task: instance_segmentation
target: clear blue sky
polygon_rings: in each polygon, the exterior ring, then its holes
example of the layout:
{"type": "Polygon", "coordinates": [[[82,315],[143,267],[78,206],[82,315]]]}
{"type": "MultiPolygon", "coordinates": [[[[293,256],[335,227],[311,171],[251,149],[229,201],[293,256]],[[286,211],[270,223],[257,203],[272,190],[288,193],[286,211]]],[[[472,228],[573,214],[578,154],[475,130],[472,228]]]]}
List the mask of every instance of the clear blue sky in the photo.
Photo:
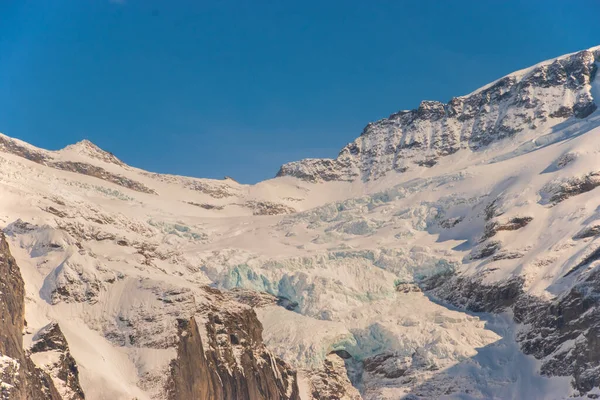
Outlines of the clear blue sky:
{"type": "Polygon", "coordinates": [[[175,1],[152,0],[0,0],[0,132],[52,150],[86,138],[110,151],[128,163],[152,171],[218,178],[229,175],[245,183],[272,177],[282,163],[307,157],[333,157],[344,144],[358,136],[365,124],[401,109],[415,108],[422,99],[449,100],[452,96],[465,94],[505,74],[555,56],[600,44],[600,0],[531,0],[515,1],[375,0],[317,1],[205,0],[175,1]]]}

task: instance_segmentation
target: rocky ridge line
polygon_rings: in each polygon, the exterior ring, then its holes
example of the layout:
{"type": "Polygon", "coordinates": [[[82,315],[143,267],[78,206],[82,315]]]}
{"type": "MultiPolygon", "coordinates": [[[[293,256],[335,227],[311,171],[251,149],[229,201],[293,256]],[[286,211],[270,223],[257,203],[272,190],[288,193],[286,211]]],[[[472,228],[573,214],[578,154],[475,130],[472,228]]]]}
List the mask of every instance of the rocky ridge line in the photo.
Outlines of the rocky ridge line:
{"type": "Polygon", "coordinates": [[[367,125],[358,138],[344,147],[336,159],[307,159],[283,165],[276,176],[292,176],[312,182],[327,181],[352,181],[360,179],[366,181],[376,179],[391,171],[401,173],[417,167],[432,167],[440,157],[452,154],[461,149],[476,151],[501,140],[513,137],[526,130],[534,130],[544,125],[552,126],[569,118],[585,118],[598,109],[591,92],[590,83],[595,79],[600,54],[600,48],[595,48],[559,58],[532,68],[522,76],[515,72],[467,96],[455,97],[445,104],[437,101],[423,101],[417,109],[397,112],[389,117],[367,125]]]}

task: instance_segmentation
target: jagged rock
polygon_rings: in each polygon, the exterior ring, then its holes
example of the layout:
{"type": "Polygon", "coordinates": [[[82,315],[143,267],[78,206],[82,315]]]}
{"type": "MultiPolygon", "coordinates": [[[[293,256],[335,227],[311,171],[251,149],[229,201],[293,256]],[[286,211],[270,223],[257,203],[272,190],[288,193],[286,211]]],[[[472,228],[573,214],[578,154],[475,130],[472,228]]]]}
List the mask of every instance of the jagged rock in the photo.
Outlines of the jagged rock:
{"type": "Polygon", "coordinates": [[[543,360],[541,371],[546,375],[555,376],[574,376],[573,385],[584,393],[599,385],[600,359],[600,349],[598,341],[600,334],[600,270],[596,269],[567,293],[551,301],[545,301],[529,296],[522,296],[513,307],[516,320],[524,324],[529,324],[532,328],[522,331],[519,336],[523,351],[543,360]],[[573,348],[563,348],[563,345],[571,341],[575,344],[573,348]]]}
{"type": "Polygon", "coordinates": [[[552,182],[544,188],[544,192],[548,192],[549,196],[548,202],[552,204],[556,204],[566,200],[574,196],[591,191],[600,185],[600,172],[594,172],[589,173],[582,177],[575,177],[568,180],[557,182],[552,182]]]}
{"type": "Polygon", "coordinates": [[[445,274],[441,274],[430,277],[423,282],[422,287],[430,293],[456,306],[475,312],[500,312],[512,306],[523,293],[523,279],[519,278],[514,278],[491,285],[483,283],[480,279],[456,276],[452,272],[445,274]]]}
{"type": "Polygon", "coordinates": [[[79,372],[77,364],[71,353],[66,339],[57,323],[51,323],[35,335],[34,342],[30,349],[32,354],[31,357],[35,360],[38,355],[44,356],[50,352],[58,354],[58,359],[43,366],[38,365],[52,377],[55,385],[61,393],[63,400],[80,400],[85,399],[85,395],[79,381],[79,372]]]}
{"type": "Polygon", "coordinates": [[[224,206],[220,206],[204,203],[201,204],[193,202],[188,202],[188,204],[203,208],[207,210],[221,210],[225,208],[224,206]]]}
{"type": "Polygon", "coordinates": [[[0,233],[0,383],[0,395],[3,400],[63,400],[53,383],[51,378],[43,371],[36,367],[24,350],[22,334],[24,326],[24,285],[19,268],[11,254],[7,243],[4,234],[0,233]]]}
{"type": "Polygon", "coordinates": [[[496,235],[497,232],[502,231],[511,231],[520,229],[524,227],[534,219],[531,217],[515,217],[504,223],[498,221],[488,222],[485,227],[484,233],[482,237],[481,241],[484,241],[496,235]]]}
{"type": "Polygon", "coordinates": [[[205,327],[199,327],[194,316],[189,320],[179,320],[179,343],[176,360],[171,363],[171,378],[168,389],[170,399],[177,400],[197,399],[202,400],[235,400],[239,399],[258,400],[280,399],[299,400],[299,394],[296,379],[296,373],[284,362],[267,351],[262,343],[262,327],[254,312],[249,309],[240,313],[220,315],[216,314],[209,315],[209,320],[205,327]]]}
{"type": "Polygon", "coordinates": [[[236,301],[250,306],[253,308],[258,308],[273,305],[277,305],[285,308],[288,310],[294,310],[298,307],[298,303],[282,296],[275,296],[265,292],[260,292],[239,288],[234,288],[229,291],[225,292],[225,294],[232,297],[236,301]]]}
{"type": "Polygon", "coordinates": [[[595,78],[597,54],[589,49],[536,67],[523,76],[515,74],[503,78],[485,88],[466,96],[454,98],[446,104],[434,101],[423,101],[416,110],[398,112],[385,119],[367,125],[359,138],[343,148],[336,159],[308,159],[283,165],[276,176],[292,176],[312,182],[325,181],[352,181],[358,179],[369,180],[376,179],[391,171],[403,172],[412,164],[427,167],[434,166],[437,158],[452,154],[461,149],[478,150],[528,129],[534,129],[549,118],[561,120],[572,117],[585,118],[597,109],[590,92],[589,83],[595,78]],[[571,97],[568,104],[564,104],[565,97],[556,98],[553,94],[553,88],[562,87],[571,97]]]}
{"type": "Polygon", "coordinates": [[[397,292],[406,293],[417,292],[421,292],[421,290],[418,285],[417,285],[413,283],[408,283],[400,282],[395,285],[396,290],[397,292]]]}
{"type": "Polygon", "coordinates": [[[321,368],[309,373],[309,378],[310,392],[311,400],[362,400],[360,393],[350,382],[343,357],[336,353],[331,353],[325,359],[321,368]]]}
{"type": "Polygon", "coordinates": [[[403,376],[408,368],[408,366],[404,367],[398,365],[395,354],[390,353],[382,353],[364,360],[363,362],[364,370],[370,373],[379,375],[389,379],[394,379],[403,376]]]}
{"type": "Polygon", "coordinates": [[[491,256],[495,254],[501,247],[501,243],[498,241],[491,241],[473,249],[470,256],[470,260],[480,260],[491,256]]]}
{"type": "Polygon", "coordinates": [[[253,215],[271,215],[290,214],[296,212],[295,209],[286,205],[271,202],[259,201],[248,201],[243,205],[253,210],[253,215]]]}

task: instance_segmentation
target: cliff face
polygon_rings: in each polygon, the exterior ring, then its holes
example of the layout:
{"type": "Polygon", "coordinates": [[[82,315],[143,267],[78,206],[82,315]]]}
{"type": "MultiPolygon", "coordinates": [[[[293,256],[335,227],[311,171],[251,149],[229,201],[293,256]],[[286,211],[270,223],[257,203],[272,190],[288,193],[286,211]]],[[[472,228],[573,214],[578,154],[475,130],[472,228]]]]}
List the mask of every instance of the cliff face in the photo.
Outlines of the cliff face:
{"type": "Polygon", "coordinates": [[[60,400],[61,398],[50,377],[44,372],[36,367],[23,348],[22,334],[25,322],[24,317],[24,284],[18,267],[10,252],[8,245],[3,234],[0,233],[0,383],[0,398],[4,400],[60,400]]]}
{"type": "Polygon", "coordinates": [[[51,361],[44,363],[43,368],[52,378],[54,383],[64,400],[81,400],[85,399],[85,395],[79,381],[79,372],[77,363],[71,354],[67,341],[60,327],[57,323],[50,323],[35,335],[33,344],[31,348],[31,356],[34,361],[36,358],[47,359],[51,359],[51,361]],[[55,360],[52,360],[52,355],[57,356],[55,360]]]}
{"type": "Polygon", "coordinates": [[[209,315],[203,335],[194,317],[189,320],[179,320],[179,334],[180,340],[177,352],[177,359],[171,363],[172,375],[168,397],[173,400],[230,400],[239,399],[258,400],[283,399],[300,400],[296,379],[296,373],[284,362],[268,351],[262,343],[262,327],[253,310],[247,309],[241,312],[209,315]]]}
{"type": "Polygon", "coordinates": [[[430,167],[436,164],[439,158],[454,153],[460,149],[478,150],[500,140],[512,137],[522,132],[537,130],[544,126],[553,126],[571,117],[584,118],[596,110],[590,84],[595,77],[597,68],[596,63],[600,56],[600,50],[593,49],[560,58],[505,77],[467,96],[455,97],[445,104],[437,101],[423,101],[417,109],[397,112],[389,117],[367,125],[360,137],[343,148],[336,159],[308,159],[283,165],[276,176],[293,176],[310,181],[352,181],[358,179],[369,180],[376,179],[391,171],[402,172],[419,167],[430,167]]]}

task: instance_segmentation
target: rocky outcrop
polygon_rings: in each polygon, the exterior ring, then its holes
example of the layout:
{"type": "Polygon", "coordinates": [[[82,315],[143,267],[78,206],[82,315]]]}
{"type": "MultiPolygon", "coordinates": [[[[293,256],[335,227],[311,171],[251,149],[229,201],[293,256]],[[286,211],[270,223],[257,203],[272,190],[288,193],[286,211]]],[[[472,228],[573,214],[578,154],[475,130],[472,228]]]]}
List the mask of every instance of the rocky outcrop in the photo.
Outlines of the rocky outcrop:
{"type": "Polygon", "coordinates": [[[513,306],[517,300],[523,293],[523,280],[519,278],[513,278],[506,281],[493,284],[485,284],[481,279],[456,276],[451,272],[441,274],[430,277],[422,283],[422,288],[429,293],[454,305],[475,312],[501,312],[513,306]]]}
{"type": "Polygon", "coordinates": [[[572,385],[583,394],[600,385],[600,344],[598,340],[600,336],[600,269],[595,269],[567,292],[550,301],[540,299],[524,293],[522,279],[513,279],[495,284],[485,284],[478,280],[446,275],[433,278],[427,281],[424,288],[437,297],[454,305],[474,312],[497,312],[512,310],[515,320],[523,326],[516,338],[524,352],[542,360],[541,373],[548,376],[573,376],[572,385]]]}
{"type": "Polygon", "coordinates": [[[71,353],[66,339],[57,323],[52,323],[42,329],[35,335],[33,344],[30,350],[31,356],[34,361],[39,358],[41,359],[50,360],[43,365],[37,365],[51,376],[55,385],[59,390],[62,395],[63,400],[81,400],[85,399],[85,395],[81,387],[79,380],[79,372],[77,364],[71,353]]]}
{"type": "Polygon", "coordinates": [[[575,235],[573,237],[574,240],[578,240],[591,237],[595,237],[599,235],[600,235],[600,225],[594,225],[585,228],[580,231],[575,235]]]}
{"type": "Polygon", "coordinates": [[[283,204],[265,201],[249,201],[244,204],[244,206],[253,210],[253,215],[272,215],[291,214],[297,211],[293,208],[283,204]]]}
{"type": "Polygon", "coordinates": [[[60,400],[61,397],[48,374],[36,367],[23,348],[22,333],[25,325],[24,314],[24,285],[19,268],[11,254],[4,235],[0,232],[0,397],[4,400],[60,400]]]}
{"type": "Polygon", "coordinates": [[[570,179],[562,181],[549,183],[543,190],[544,194],[546,194],[548,198],[547,202],[554,205],[577,195],[591,191],[600,185],[600,172],[594,171],[580,177],[574,177],[570,179]]]}
{"type": "Polygon", "coordinates": [[[525,130],[533,130],[546,123],[554,125],[569,118],[585,118],[597,109],[592,96],[590,83],[596,76],[596,62],[600,57],[600,49],[584,51],[545,63],[524,72],[509,75],[469,95],[454,98],[445,104],[437,101],[423,101],[417,109],[397,112],[389,117],[367,125],[360,137],[343,148],[336,159],[308,159],[283,165],[276,176],[292,176],[309,181],[352,181],[358,179],[369,180],[376,179],[390,171],[403,172],[411,168],[434,166],[438,158],[454,153],[462,148],[476,151],[503,139],[512,137],[525,130]]]}
{"type": "Polygon", "coordinates": [[[177,351],[177,359],[171,363],[171,378],[168,391],[171,400],[235,400],[239,399],[258,400],[284,399],[300,400],[295,371],[291,367],[268,351],[262,343],[262,327],[253,310],[246,309],[240,312],[224,313],[210,313],[205,326],[199,326],[194,316],[188,320],[179,320],[179,345],[177,351]]]}
{"type": "Polygon", "coordinates": [[[482,240],[483,241],[492,237],[496,235],[500,231],[512,231],[520,229],[524,227],[530,223],[534,219],[531,217],[515,217],[505,222],[497,221],[493,221],[486,224],[483,235],[482,240]]]}
{"type": "Polygon", "coordinates": [[[518,338],[525,353],[531,354],[543,361],[541,372],[546,375],[555,376],[573,376],[573,387],[585,393],[600,385],[600,312],[600,270],[595,270],[569,291],[551,302],[539,300],[530,296],[524,296],[519,299],[513,308],[516,320],[531,327],[520,333],[518,338]],[[566,345],[573,342],[573,346],[566,345]]]}
{"type": "Polygon", "coordinates": [[[352,384],[349,380],[344,358],[345,357],[351,358],[349,354],[342,352],[342,354],[332,353],[327,356],[324,361],[322,367],[310,372],[309,381],[310,393],[311,399],[318,400],[361,400],[362,398],[358,390],[352,384]]]}

